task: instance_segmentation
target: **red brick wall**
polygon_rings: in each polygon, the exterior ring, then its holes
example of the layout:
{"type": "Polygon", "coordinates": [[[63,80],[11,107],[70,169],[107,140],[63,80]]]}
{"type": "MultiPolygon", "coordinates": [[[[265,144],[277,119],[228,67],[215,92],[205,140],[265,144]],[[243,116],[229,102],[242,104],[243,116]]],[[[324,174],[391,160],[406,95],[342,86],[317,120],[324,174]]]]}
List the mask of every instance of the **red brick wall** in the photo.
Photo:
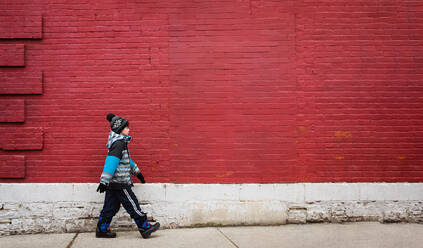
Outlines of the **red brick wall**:
{"type": "Polygon", "coordinates": [[[297,125],[299,130],[298,163],[301,181],[343,181],[422,181],[423,177],[423,20],[423,1],[399,1],[385,0],[383,1],[305,1],[301,4],[297,22],[297,90],[299,111],[297,125]]]}
{"type": "Polygon", "coordinates": [[[0,182],[97,182],[107,153],[105,145],[109,128],[105,115],[111,112],[129,119],[133,140],[130,146],[131,157],[138,163],[148,182],[223,182],[275,182],[402,181],[423,182],[423,68],[423,5],[418,1],[293,1],[185,1],[54,1],[0,1],[0,130],[3,134],[0,144],[0,182]]]}

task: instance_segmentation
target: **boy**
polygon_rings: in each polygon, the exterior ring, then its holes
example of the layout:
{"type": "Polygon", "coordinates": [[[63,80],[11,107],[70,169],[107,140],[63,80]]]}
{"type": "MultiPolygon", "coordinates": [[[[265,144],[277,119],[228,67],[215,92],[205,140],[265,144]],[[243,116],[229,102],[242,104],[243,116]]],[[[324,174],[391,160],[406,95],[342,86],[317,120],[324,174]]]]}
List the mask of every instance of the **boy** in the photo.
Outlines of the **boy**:
{"type": "Polygon", "coordinates": [[[117,234],[110,231],[110,224],[114,215],[120,210],[120,203],[134,220],[143,238],[147,238],[155,231],[159,229],[160,225],[158,222],[153,225],[148,222],[146,213],[142,212],[137,199],[131,188],[133,185],[131,178],[131,174],[137,176],[142,183],[145,183],[144,178],[137,166],[130,158],[128,148],[128,144],[132,138],[129,135],[129,122],[123,118],[109,113],[106,118],[110,122],[111,130],[107,144],[108,149],[109,149],[97,191],[101,193],[106,192],[105,197],[104,205],[100,215],[96,230],[96,238],[115,238],[117,234]]]}

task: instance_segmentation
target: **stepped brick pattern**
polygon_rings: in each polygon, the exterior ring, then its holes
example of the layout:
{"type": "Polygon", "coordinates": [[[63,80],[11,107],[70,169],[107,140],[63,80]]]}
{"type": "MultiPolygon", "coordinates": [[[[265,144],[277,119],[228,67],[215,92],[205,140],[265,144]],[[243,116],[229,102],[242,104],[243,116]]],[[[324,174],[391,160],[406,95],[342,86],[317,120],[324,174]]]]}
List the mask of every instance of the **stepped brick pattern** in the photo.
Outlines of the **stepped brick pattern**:
{"type": "Polygon", "coordinates": [[[0,182],[98,182],[104,163],[109,126],[105,116],[110,112],[128,119],[133,139],[129,147],[132,159],[138,164],[148,182],[197,183],[253,183],[328,182],[423,182],[423,2],[414,0],[353,1],[341,0],[259,0],[199,1],[181,0],[159,1],[31,1],[0,1],[0,129],[3,136],[0,143],[0,182]]]}

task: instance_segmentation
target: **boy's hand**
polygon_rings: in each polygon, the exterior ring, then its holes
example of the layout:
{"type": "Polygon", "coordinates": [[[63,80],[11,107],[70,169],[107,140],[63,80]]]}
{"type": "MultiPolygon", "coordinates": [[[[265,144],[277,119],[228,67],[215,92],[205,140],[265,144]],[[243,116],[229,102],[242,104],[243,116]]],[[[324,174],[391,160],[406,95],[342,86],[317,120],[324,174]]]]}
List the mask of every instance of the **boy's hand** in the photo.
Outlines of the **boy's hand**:
{"type": "Polygon", "coordinates": [[[137,176],[137,177],[143,184],[146,183],[144,178],[142,174],[140,172],[137,176]]]}
{"type": "Polygon", "coordinates": [[[105,184],[100,183],[97,189],[97,192],[104,193],[102,192],[106,191],[107,187],[105,184]]]}

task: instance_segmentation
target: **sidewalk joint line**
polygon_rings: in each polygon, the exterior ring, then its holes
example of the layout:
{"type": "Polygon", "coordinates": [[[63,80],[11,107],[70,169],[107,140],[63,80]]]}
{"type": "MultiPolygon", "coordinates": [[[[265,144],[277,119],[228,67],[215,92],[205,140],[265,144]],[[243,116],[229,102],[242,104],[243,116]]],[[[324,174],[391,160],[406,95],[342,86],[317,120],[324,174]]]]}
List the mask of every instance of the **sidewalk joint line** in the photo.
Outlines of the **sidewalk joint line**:
{"type": "Polygon", "coordinates": [[[79,232],[77,232],[71,241],[67,246],[66,248],[71,248],[75,240],[79,234],[79,232]]]}
{"type": "Polygon", "coordinates": [[[226,235],[219,229],[221,228],[217,228],[218,231],[231,243],[234,247],[239,248],[239,246],[235,243],[226,235]]]}

